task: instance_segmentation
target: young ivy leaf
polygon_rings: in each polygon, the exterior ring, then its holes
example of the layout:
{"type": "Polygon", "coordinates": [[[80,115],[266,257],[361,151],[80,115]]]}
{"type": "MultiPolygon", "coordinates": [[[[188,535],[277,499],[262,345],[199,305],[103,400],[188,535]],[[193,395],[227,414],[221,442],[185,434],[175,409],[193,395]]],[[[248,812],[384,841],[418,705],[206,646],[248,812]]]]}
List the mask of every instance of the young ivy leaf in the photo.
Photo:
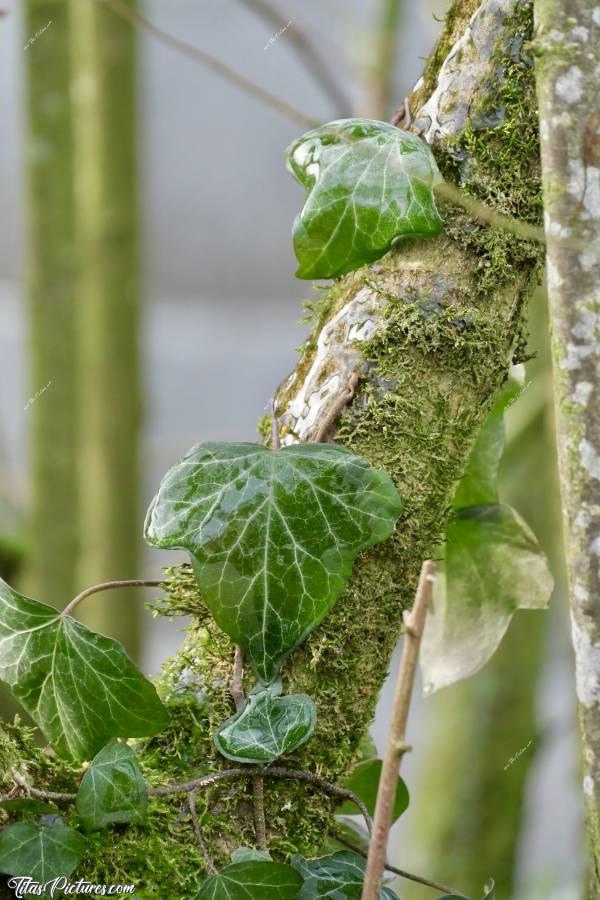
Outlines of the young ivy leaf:
{"type": "Polygon", "coordinates": [[[492,504],[458,510],[447,528],[444,567],[435,580],[432,609],[429,613],[421,647],[421,662],[426,694],[447,686],[476,673],[493,655],[508,627],[513,614],[519,608],[539,609],[547,606],[553,585],[546,558],[529,528],[515,510],[506,505],[492,504]]]}
{"type": "MultiPolygon", "coordinates": [[[[344,898],[348,900],[360,900],[364,881],[366,862],[361,856],[351,851],[341,851],[331,855],[316,859],[306,859],[298,855],[292,857],[292,866],[302,875],[304,882],[297,900],[316,900],[321,897],[344,898]]],[[[379,900],[397,900],[397,895],[390,889],[384,886],[380,889],[379,900]]]]}
{"type": "Polygon", "coordinates": [[[294,250],[300,265],[295,276],[305,279],[333,278],[378,259],[400,238],[438,235],[443,224],[435,205],[432,187],[442,179],[429,147],[416,135],[379,121],[358,118],[337,120],[304,134],[287,150],[288,169],[307,190],[305,204],[293,227],[294,250]]]}
{"type": "MultiPolygon", "coordinates": [[[[343,786],[357,795],[365,804],[371,816],[374,816],[377,795],[382,768],[382,759],[371,759],[356,765],[351,775],[343,782],[343,786]]],[[[392,822],[396,821],[407,809],[409,805],[409,792],[403,779],[399,777],[397,781],[396,793],[392,816],[392,822]]],[[[357,811],[355,805],[349,801],[345,801],[336,811],[338,815],[355,815],[357,811]]]]}
{"type": "Polygon", "coordinates": [[[238,713],[220,726],[214,736],[215,745],[222,755],[233,761],[255,764],[269,764],[281,756],[292,752],[308,740],[316,726],[317,714],[314,702],[308,695],[292,695],[280,696],[282,683],[278,680],[266,688],[260,687],[248,696],[244,705],[238,713]]]}
{"type": "Polygon", "coordinates": [[[153,687],[129,659],[120,644],[88,629],[69,616],[63,617],[52,607],[21,595],[0,579],[0,680],[5,681],[61,756],[78,760],[90,759],[113,737],[139,737],[158,733],[168,724],[168,715],[153,687]]]}
{"type": "Polygon", "coordinates": [[[96,756],[83,776],[77,795],[77,810],[85,829],[92,830],[101,829],[115,823],[143,824],[146,819],[147,799],[147,788],[138,763],[136,755],[132,748],[123,743],[113,743],[102,749],[96,756]]]}
{"type": "Polygon", "coordinates": [[[237,863],[227,866],[216,875],[207,879],[202,885],[194,900],[271,900],[275,897],[279,900],[297,900],[302,882],[302,877],[289,865],[256,860],[237,863]]]}
{"type": "Polygon", "coordinates": [[[272,682],[283,659],[315,628],[331,608],[347,582],[358,551],[388,538],[402,507],[396,490],[387,473],[375,470],[347,449],[333,445],[305,444],[290,446],[275,452],[254,443],[207,443],[197,445],[167,473],[149,510],[145,528],[146,538],[154,547],[188,549],[203,598],[221,629],[247,653],[261,681],[272,682]]]}
{"type": "Polygon", "coordinates": [[[0,834],[0,871],[13,877],[30,876],[33,880],[43,884],[60,876],[69,876],[79,863],[83,855],[86,843],[84,838],[75,830],[61,823],[46,827],[39,827],[30,822],[9,825],[0,834]]]}

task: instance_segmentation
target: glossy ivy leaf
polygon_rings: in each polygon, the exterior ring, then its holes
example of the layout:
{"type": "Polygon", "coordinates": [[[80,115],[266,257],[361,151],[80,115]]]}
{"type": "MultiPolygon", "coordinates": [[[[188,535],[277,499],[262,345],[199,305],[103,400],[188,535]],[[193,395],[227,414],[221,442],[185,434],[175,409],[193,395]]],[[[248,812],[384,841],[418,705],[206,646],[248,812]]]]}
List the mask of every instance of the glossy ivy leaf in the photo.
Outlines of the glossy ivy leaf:
{"type": "Polygon", "coordinates": [[[232,864],[226,867],[216,875],[207,879],[202,885],[194,900],[271,900],[275,897],[279,900],[297,900],[302,883],[302,878],[290,865],[257,860],[232,864]]]}
{"type": "Polygon", "coordinates": [[[299,264],[296,276],[305,279],[319,279],[336,277],[382,257],[399,238],[438,235],[443,224],[435,205],[432,187],[442,179],[429,147],[416,135],[382,122],[361,118],[337,120],[304,134],[288,150],[288,169],[307,190],[304,208],[294,222],[293,233],[294,248],[299,264]]]}
{"type": "Polygon", "coordinates": [[[0,801],[0,808],[8,812],[20,812],[33,815],[55,815],[59,814],[58,808],[33,798],[21,797],[19,798],[7,799],[0,801]]]}
{"type": "Polygon", "coordinates": [[[523,389],[524,375],[524,366],[513,366],[510,377],[502,389],[493,409],[486,419],[471,453],[463,476],[456,493],[453,504],[456,509],[498,503],[497,481],[499,468],[505,445],[505,433],[504,414],[509,405],[516,399],[523,389]]]}
{"type": "MultiPolygon", "coordinates": [[[[316,859],[306,859],[298,855],[293,857],[292,866],[302,875],[304,882],[297,900],[314,900],[321,897],[329,897],[335,900],[360,900],[364,881],[366,862],[362,857],[351,851],[341,851],[331,855],[316,859]]],[[[397,900],[397,896],[390,888],[383,886],[380,891],[380,900],[397,900]]]]}
{"type": "Polygon", "coordinates": [[[139,737],[157,733],[166,726],[169,718],[153,687],[129,659],[120,644],[88,629],[69,616],[62,618],[53,607],[19,594],[0,579],[0,679],[6,682],[58,752],[65,757],[81,760],[90,759],[113,737],[139,737]]]}
{"type": "MultiPolygon", "coordinates": [[[[371,816],[375,814],[376,800],[383,762],[379,759],[372,759],[359,764],[354,769],[351,775],[343,782],[343,786],[357,795],[365,804],[371,816]]],[[[396,795],[392,815],[392,822],[394,822],[405,812],[409,805],[409,795],[407,787],[403,779],[399,777],[397,782],[396,795]]],[[[357,813],[356,806],[347,800],[336,812],[342,815],[353,815],[357,813]]]]}
{"type": "Polygon", "coordinates": [[[428,616],[421,648],[421,662],[426,693],[430,693],[474,674],[491,658],[505,633],[513,614],[519,608],[539,609],[547,606],[553,585],[546,558],[529,528],[515,510],[506,505],[492,504],[457,511],[447,529],[444,564],[434,582],[433,607],[428,616]]]}
{"type": "Polygon", "coordinates": [[[85,848],[85,839],[77,831],[63,824],[56,824],[50,827],[37,826],[29,821],[7,826],[0,834],[0,871],[13,877],[30,876],[33,880],[43,884],[59,876],[70,876],[82,858],[85,848]]]}
{"type": "Polygon", "coordinates": [[[245,651],[262,681],[271,682],[284,659],[325,616],[345,586],[357,551],[390,537],[401,508],[399,497],[388,474],[376,470],[344,448],[333,445],[305,444],[290,446],[274,452],[258,444],[205,443],[197,445],[167,473],[148,512],[145,531],[147,540],[154,546],[189,550],[201,593],[220,627],[245,651]]]}
{"type": "Polygon", "coordinates": [[[146,821],[147,799],[147,788],[134,750],[125,743],[113,743],[102,749],[95,757],[83,777],[77,795],[77,810],[83,825],[88,830],[101,829],[116,823],[142,824],[146,821]]]}
{"type": "Polygon", "coordinates": [[[244,763],[269,764],[281,756],[292,752],[308,740],[315,728],[317,717],[316,705],[308,695],[290,695],[280,696],[282,690],[281,682],[278,678],[271,686],[259,688],[250,693],[240,711],[221,725],[214,735],[214,742],[220,753],[228,759],[244,763]]]}

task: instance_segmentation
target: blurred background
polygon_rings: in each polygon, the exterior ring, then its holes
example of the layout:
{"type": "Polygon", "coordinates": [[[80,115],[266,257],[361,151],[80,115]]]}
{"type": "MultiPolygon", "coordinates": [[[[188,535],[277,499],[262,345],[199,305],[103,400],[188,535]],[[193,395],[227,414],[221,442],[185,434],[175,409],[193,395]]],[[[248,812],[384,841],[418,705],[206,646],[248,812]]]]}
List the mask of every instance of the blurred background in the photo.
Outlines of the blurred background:
{"type": "MultiPolygon", "coordinates": [[[[0,17],[0,199],[4,222],[0,239],[0,575],[39,599],[62,607],[81,587],[103,580],[157,576],[169,557],[143,548],[142,517],[162,475],[196,440],[251,440],[276,386],[293,366],[305,332],[300,301],[314,297],[310,284],[295,280],[290,226],[302,200],[301,189],[285,171],[284,150],[307,126],[223,77],[180,44],[200,48],[310,118],[323,121],[354,113],[389,119],[415,81],[440,29],[447,3],[441,0],[152,0],[134,5],[124,0],[4,0],[0,17]]],[[[518,612],[499,653],[481,674],[414,706],[409,736],[416,749],[402,771],[412,793],[412,806],[395,828],[390,861],[473,892],[495,875],[501,900],[574,900],[582,895],[583,854],[574,704],[554,459],[551,387],[544,294],[539,290],[532,304],[528,389],[509,412],[509,442],[503,463],[501,495],[526,517],[550,558],[557,585],[550,613],[518,612]]],[[[142,606],[153,592],[130,591],[89,601],[86,622],[121,640],[146,670],[154,673],[179,644],[181,624],[152,619],[142,606]]],[[[372,735],[382,749],[397,658],[393,660],[372,735]]],[[[402,881],[401,897],[420,900],[432,892],[402,881]]],[[[5,719],[16,712],[10,698],[0,692],[0,712],[5,719]]]]}

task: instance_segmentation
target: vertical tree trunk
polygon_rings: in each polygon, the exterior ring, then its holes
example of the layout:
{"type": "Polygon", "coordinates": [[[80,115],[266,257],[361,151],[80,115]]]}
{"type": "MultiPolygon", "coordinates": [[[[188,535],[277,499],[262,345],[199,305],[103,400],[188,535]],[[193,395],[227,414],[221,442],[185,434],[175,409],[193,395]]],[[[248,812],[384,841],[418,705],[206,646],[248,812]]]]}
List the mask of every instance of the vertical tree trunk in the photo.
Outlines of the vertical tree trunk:
{"type": "Polygon", "coordinates": [[[576,683],[583,743],[584,787],[590,849],[590,898],[600,898],[600,286],[600,68],[597,51],[600,41],[600,8],[590,0],[537,0],[538,90],[541,125],[543,177],[547,244],[547,275],[552,327],[559,462],[571,603],[572,633],[576,664],[576,683]]]}
{"type": "MultiPolygon", "coordinates": [[[[73,20],[75,173],[77,226],[81,260],[81,277],[78,303],[81,449],[79,478],[81,521],[81,558],[78,576],[79,584],[90,584],[112,578],[132,578],[138,574],[138,442],[140,414],[138,360],[138,252],[136,154],[135,41],[133,27],[93,0],[73,0],[71,7],[73,20]]],[[[134,600],[121,594],[103,595],[101,602],[90,604],[84,612],[85,622],[125,641],[130,652],[137,652],[137,607],[134,600]]]]}
{"type": "Polygon", "coordinates": [[[28,251],[26,259],[28,286],[30,369],[30,397],[24,415],[29,418],[31,490],[30,549],[26,588],[41,600],[61,606],[73,595],[75,584],[74,568],[77,551],[76,428],[76,402],[75,249],[73,212],[70,75],[69,8],[62,0],[26,0],[24,7],[27,42],[34,39],[24,52],[27,81],[26,171],[28,200],[28,251]]]}

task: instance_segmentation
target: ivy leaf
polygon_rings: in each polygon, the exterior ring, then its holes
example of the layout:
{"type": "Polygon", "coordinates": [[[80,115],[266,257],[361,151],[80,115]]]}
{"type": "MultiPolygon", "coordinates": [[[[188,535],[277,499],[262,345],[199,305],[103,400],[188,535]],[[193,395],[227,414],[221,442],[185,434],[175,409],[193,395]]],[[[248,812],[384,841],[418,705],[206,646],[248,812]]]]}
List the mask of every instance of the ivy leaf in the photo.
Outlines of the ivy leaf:
{"type": "Polygon", "coordinates": [[[75,830],[63,824],[56,824],[50,827],[39,827],[30,822],[9,825],[0,834],[0,871],[13,877],[30,876],[33,880],[43,884],[60,876],[69,876],[80,862],[85,849],[85,839],[75,830]]]}
{"type": "Polygon", "coordinates": [[[491,658],[505,633],[513,614],[519,608],[539,609],[547,606],[553,585],[546,558],[530,529],[516,511],[507,505],[491,504],[457,511],[447,530],[444,565],[435,581],[433,597],[433,609],[428,616],[421,648],[421,662],[426,692],[430,693],[474,674],[491,658]]]}
{"type": "MultiPolygon", "coordinates": [[[[334,900],[360,900],[364,881],[366,862],[362,857],[351,851],[341,851],[331,855],[316,859],[306,859],[296,854],[292,859],[292,866],[303,876],[304,882],[297,900],[314,900],[321,897],[330,897],[334,900]]],[[[397,900],[397,895],[390,889],[384,886],[380,890],[380,900],[397,900]]]]}
{"type": "Polygon", "coordinates": [[[214,742],[220,753],[228,759],[244,763],[269,764],[281,756],[292,752],[308,740],[315,728],[317,717],[316,705],[308,695],[292,695],[280,696],[282,682],[278,679],[274,684],[265,688],[260,687],[249,695],[240,711],[221,725],[214,735],[214,742]]]}
{"type": "Polygon", "coordinates": [[[167,473],[147,514],[145,538],[156,547],[188,549],[203,597],[220,627],[246,652],[261,680],[271,682],[281,662],[326,615],[345,586],[357,551],[390,537],[401,508],[399,497],[388,474],[376,470],[344,448],[333,445],[307,444],[289,446],[275,452],[254,443],[209,443],[197,445],[167,473]]]}
{"type": "Polygon", "coordinates": [[[216,875],[207,879],[202,885],[194,900],[272,900],[274,896],[279,900],[297,900],[299,890],[302,884],[302,878],[291,866],[267,861],[249,861],[229,865],[216,875]]]}
{"type": "Polygon", "coordinates": [[[58,752],[65,757],[80,760],[89,759],[113,737],[139,737],[157,733],[167,725],[168,716],[153,687],[129,659],[120,644],[88,629],[69,616],[63,617],[52,607],[19,594],[0,579],[0,679],[6,682],[58,752]]]}
{"type": "Polygon", "coordinates": [[[22,812],[26,814],[38,815],[59,814],[58,808],[33,798],[14,798],[0,801],[0,807],[8,812],[22,812]]]}
{"type": "Polygon", "coordinates": [[[231,863],[239,863],[253,861],[272,861],[271,854],[267,851],[263,851],[250,847],[241,847],[231,851],[230,858],[231,863]]]}
{"type": "MultiPolygon", "coordinates": [[[[351,775],[343,782],[343,786],[357,795],[365,804],[371,816],[374,816],[377,795],[383,762],[379,759],[373,759],[357,764],[351,775]]],[[[392,822],[394,822],[405,812],[409,805],[409,792],[403,779],[399,777],[397,781],[396,795],[392,815],[392,822]]],[[[354,804],[346,800],[336,812],[341,815],[356,815],[356,808],[354,804]]]]}
{"type": "Polygon", "coordinates": [[[102,829],[113,823],[143,824],[146,820],[147,798],[147,788],[134,750],[125,743],[113,743],[102,749],[96,756],[83,776],[77,795],[77,810],[84,826],[88,830],[102,829]]]}
{"type": "Polygon", "coordinates": [[[307,190],[305,204],[293,227],[294,250],[300,265],[295,276],[305,279],[333,278],[373,261],[385,254],[399,238],[438,235],[443,224],[435,205],[432,187],[442,179],[429,147],[416,135],[379,121],[358,118],[337,120],[304,134],[287,150],[288,169],[307,190]]]}

